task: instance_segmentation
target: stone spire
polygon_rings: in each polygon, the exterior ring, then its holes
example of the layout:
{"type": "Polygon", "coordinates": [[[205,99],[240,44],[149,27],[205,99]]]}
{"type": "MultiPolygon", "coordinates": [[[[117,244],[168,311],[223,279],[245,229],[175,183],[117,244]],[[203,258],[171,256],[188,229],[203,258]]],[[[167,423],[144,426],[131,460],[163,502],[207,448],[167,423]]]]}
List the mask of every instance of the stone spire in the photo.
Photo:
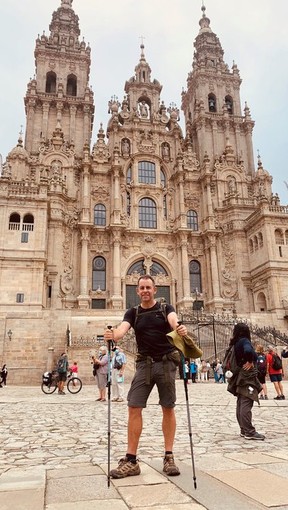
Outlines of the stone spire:
{"type": "Polygon", "coordinates": [[[135,68],[136,81],[144,83],[142,82],[150,83],[151,73],[151,69],[145,58],[144,49],[144,43],[142,42],[140,47],[141,51],[140,60],[138,64],[135,68]]]}

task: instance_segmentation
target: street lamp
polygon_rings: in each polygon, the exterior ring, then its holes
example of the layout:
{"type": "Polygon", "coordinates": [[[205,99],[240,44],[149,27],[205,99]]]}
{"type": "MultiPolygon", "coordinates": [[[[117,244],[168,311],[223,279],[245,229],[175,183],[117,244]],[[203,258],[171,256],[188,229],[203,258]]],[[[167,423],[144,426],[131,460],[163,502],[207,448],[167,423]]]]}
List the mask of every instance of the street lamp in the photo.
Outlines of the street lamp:
{"type": "Polygon", "coordinates": [[[9,339],[11,342],[12,337],[12,333],[13,334],[10,328],[7,333],[9,339]]]}

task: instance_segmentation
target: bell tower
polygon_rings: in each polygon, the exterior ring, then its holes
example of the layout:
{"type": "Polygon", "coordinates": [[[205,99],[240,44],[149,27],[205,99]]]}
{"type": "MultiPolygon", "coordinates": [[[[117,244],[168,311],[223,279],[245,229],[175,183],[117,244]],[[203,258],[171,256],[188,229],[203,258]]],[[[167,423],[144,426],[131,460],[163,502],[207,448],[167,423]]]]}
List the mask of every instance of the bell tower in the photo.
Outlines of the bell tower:
{"type": "Polygon", "coordinates": [[[224,52],[217,36],[210,27],[210,20],[206,15],[206,7],[202,5],[202,17],[199,22],[200,29],[194,44],[195,49],[192,70],[188,75],[187,82],[187,91],[182,92],[182,108],[184,112],[187,133],[191,136],[197,156],[202,165],[206,154],[208,154],[212,164],[224,153],[227,145],[232,146],[237,161],[243,163],[248,175],[254,176],[254,160],[252,142],[252,134],[254,123],[251,119],[249,109],[246,104],[243,117],[241,110],[240,91],[241,79],[237,66],[234,62],[231,71],[223,58],[224,52]]]}
{"type": "Polygon", "coordinates": [[[36,39],[35,56],[35,65],[36,69],[34,78],[29,82],[25,99],[27,122],[25,142],[25,148],[30,153],[37,153],[40,142],[46,141],[50,139],[56,127],[62,129],[65,142],[74,144],[76,154],[80,154],[85,143],[90,144],[93,124],[94,107],[92,90],[89,86],[89,79],[91,59],[90,54],[90,47],[83,41],[79,41],[80,31],[78,17],[72,9],[72,0],[61,0],[61,6],[53,12],[49,36],[44,33],[36,39]]]}

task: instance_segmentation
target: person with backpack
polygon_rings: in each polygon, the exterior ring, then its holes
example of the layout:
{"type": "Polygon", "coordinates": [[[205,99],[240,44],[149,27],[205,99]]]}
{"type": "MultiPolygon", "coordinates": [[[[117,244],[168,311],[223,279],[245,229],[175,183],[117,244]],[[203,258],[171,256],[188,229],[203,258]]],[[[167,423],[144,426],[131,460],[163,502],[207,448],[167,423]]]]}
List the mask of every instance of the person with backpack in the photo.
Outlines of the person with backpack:
{"type": "Polygon", "coordinates": [[[230,366],[227,366],[228,351],[223,362],[225,372],[228,368],[232,375],[228,380],[228,385],[227,390],[237,397],[236,412],[236,416],[240,429],[240,436],[248,440],[264,440],[265,436],[257,432],[252,423],[252,409],[255,400],[259,403],[258,395],[262,388],[257,376],[257,355],[251,343],[251,336],[249,326],[243,323],[238,323],[234,326],[233,335],[230,341],[229,349],[230,357],[230,366]]]}
{"type": "Polygon", "coordinates": [[[146,406],[148,398],[155,384],[157,385],[159,400],[162,410],[162,427],[165,452],[163,462],[163,470],[166,475],[173,476],[179,475],[180,471],[174,462],[173,447],[176,429],[176,419],[174,410],[176,398],[176,389],[175,385],[176,373],[180,360],[180,354],[169,341],[167,334],[172,330],[176,330],[179,335],[183,336],[187,335],[187,329],[183,324],[179,325],[178,318],[172,305],[156,302],[155,295],[157,291],[153,277],[148,274],[139,277],[136,291],[140,299],[140,305],[127,310],[120,325],[114,329],[107,328],[104,333],[104,341],[117,343],[128,331],[132,327],[135,331],[138,353],[136,360],[136,371],[127,397],[128,403],[128,443],[126,456],[120,460],[117,468],[110,471],[110,476],[117,479],[141,474],[140,466],[136,456],[143,425],[142,412],[146,406]]]}
{"type": "Polygon", "coordinates": [[[67,374],[69,367],[68,359],[67,354],[63,352],[60,357],[57,364],[58,380],[58,394],[65,395],[64,388],[65,381],[67,380],[67,374]]]}
{"type": "Polygon", "coordinates": [[[120,347],[116,346],[114,350],[114,354],[112,360],[112,379],[111,377],[112,385],[112,402],[123,402],[124,398],[124,372],[126,364],[126,357],[124,353],[120,347]]]}
{"type": "Polygon", "coordinates": [[[276,397],[273,398],[276,400],[285,400],[285,397],[283,393],[282,377],[283,371],[282,366],[282,362],[281,358],[277,353],[275,349],[272,345],[268,345],[267,364],[267,373],[269,374],[270,380],[273,384],[276,392],[276,397]]]}
{"type": "Polygon", "coordinates": [[[257,354],[257,369],[258,373],[257,375],[258,379],[262,385],[262,389],[259,395],[260,400],[264,400],[262,399],[268,400],[266,381],[267,367],[267,361],[263,345],[259,344],[258,344],[255,349],[257,354]]]}

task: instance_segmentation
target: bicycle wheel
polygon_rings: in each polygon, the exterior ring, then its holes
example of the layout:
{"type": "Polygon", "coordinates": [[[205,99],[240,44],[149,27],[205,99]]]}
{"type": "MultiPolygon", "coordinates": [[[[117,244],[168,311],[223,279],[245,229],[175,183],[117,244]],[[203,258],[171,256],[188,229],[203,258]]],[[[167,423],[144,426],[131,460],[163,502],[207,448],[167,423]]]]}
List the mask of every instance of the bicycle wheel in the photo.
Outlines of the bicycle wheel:
{"type": "Polygon", "coordinates": [[[50,384],[47,385],[43,383],[41,384],[41,388],[43,392],[43,393],[47,394],[51,394],[55,392],[57,388],[57,383],[54,379],[50,384]]]}
{"type": "Polygon", "coordinates": [[[69,380],[67,383],[67,388],[69,392],[73,394],[77,394],[82,388],[82,381],[78,378],[75,377],[70,379],[69,380]]]}

